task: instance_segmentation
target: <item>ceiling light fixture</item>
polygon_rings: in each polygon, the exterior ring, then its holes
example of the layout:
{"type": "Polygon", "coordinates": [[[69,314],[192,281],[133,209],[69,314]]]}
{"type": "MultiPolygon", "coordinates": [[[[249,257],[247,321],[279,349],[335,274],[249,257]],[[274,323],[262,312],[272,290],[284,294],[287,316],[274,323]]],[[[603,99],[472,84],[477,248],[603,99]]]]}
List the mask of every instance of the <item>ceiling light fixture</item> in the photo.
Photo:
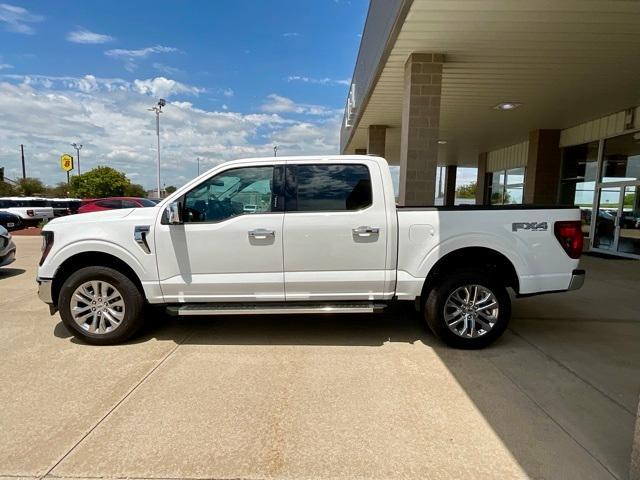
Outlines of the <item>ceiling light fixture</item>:
{"type": "Polygon", "coordinates": [[[443,145],[447,144],[447,141],[445,140],[438,140],[437,143],[441,145],[443,145]]]}
{"type": "Polygon", "coordinates": [[[513,110],[521,106],[523,104],[516,102],[502,102],[493,107],[494,109],[504,111],[508,111],[513,110]]]}

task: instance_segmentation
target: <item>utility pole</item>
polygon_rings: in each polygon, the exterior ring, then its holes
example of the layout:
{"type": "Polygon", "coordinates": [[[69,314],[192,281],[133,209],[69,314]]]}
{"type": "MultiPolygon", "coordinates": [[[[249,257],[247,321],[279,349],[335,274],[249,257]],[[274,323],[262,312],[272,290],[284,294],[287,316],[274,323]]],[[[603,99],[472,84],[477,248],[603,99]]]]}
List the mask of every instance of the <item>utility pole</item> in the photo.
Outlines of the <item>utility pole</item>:
{"type": "Polygon", "coordinates": [[[155,106],[149,109],[149,111],[154,111],[156,115],[156,123],[157,145],[157,192],[158,198],[162,198],[161,195],[160,165],[160,115],[162,112],[162,107],[166,106],[166,101],[161,98],[155,106]]]}
{"type": "Polygon", "coordinates": [[[278,145],[276,145],[273,147],[274,153],[274,157],[277,157],[278,145]]]}
{"type": "Polygon", "coordinates": [[[82,174],[81,173],[80,166],[80,150],[81,150],[83,146],[82,144],[72,143],[71,146],[76,150],[77,154],[77,165],[78,175],[82,174]]]}
{"type": "Polygon", "coordinates": [[[197,165],[198,171],[197,169],[198,175],[199,177],[200,173],[200,157],[197,157],[197,165]]]}
{"type": "Polygon", "coordinates": [[[22,144],[20,145],[21,149],[21,153],[22,169],[23,179],[26,179],[25,156],[24,158],[24,145],[22,144]]]}

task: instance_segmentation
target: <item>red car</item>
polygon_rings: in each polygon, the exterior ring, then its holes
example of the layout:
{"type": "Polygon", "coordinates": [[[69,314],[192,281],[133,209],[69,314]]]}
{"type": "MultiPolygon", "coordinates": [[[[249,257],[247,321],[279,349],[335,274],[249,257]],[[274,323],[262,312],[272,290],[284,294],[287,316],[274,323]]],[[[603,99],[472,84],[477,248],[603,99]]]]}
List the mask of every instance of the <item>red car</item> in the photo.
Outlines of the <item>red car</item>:
{"type": "Polygon", "coordinates": [[[83,205],[79,208],[78,213],[86,213],[106,210],[128,208],[135,208],[152,207],[157,204],[147,198],[125,197],[108,197],[110,198],[94,199],[86,203],[83,200],[83,205]]]}

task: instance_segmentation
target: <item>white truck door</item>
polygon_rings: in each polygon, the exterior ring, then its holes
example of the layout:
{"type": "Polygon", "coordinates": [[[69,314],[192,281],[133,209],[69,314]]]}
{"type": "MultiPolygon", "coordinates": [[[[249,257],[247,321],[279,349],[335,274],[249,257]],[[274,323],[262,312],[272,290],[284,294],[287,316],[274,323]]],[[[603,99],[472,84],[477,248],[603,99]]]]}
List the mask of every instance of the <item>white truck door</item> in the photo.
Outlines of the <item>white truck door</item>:
{"type": "Polygon", "coordinates": [[[182,225],[167,225],[165,221],[160,221],[156,233],[159,279],[165,302],[172,303],[193,302],[284,301],[283,258],[283,197],[281,193],[284,165],[253,165],[231,168],[214,175],[184,194],[182,198],[182,225]]]}
{"type": "Polygon", "coordinates": [[[372,192],[372,184],[376,186],[383,184],[376,162],[358,161],[344,161],[338,164],[309,160],[287,162],[285,178],[284,260],[286,301],[321,300],[370,300],[383,298],[385,294],[385,271],[388,231],[385,203],[382,192],[372,192]]]}

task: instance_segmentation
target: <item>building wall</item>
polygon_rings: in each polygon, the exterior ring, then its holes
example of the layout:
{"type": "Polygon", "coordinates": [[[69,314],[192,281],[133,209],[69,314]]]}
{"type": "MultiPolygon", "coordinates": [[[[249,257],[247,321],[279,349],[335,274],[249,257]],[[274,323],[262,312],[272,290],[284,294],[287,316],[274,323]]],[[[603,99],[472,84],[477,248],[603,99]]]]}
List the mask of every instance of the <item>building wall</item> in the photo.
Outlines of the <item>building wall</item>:
{"type": "Polygon", "coordinates": [[[529,146],[529,140],[496,150],[488,152],[487,157],[487,162],[486,171],[491,172],[526,166],[527,162],[529,146]]]}
{"type": "Polygon", "coordinates": [[[626,110],[618,112],[587,122],[562,130],[560,138],[560,147],[564,147],[573,145],[577,145],[604,138],[618,135],[634,129],[640,129],[640,107],[636,107],[628,110],[633,111],[634,121],[631,122],[629,117],[630,113],[626,110]]]}

